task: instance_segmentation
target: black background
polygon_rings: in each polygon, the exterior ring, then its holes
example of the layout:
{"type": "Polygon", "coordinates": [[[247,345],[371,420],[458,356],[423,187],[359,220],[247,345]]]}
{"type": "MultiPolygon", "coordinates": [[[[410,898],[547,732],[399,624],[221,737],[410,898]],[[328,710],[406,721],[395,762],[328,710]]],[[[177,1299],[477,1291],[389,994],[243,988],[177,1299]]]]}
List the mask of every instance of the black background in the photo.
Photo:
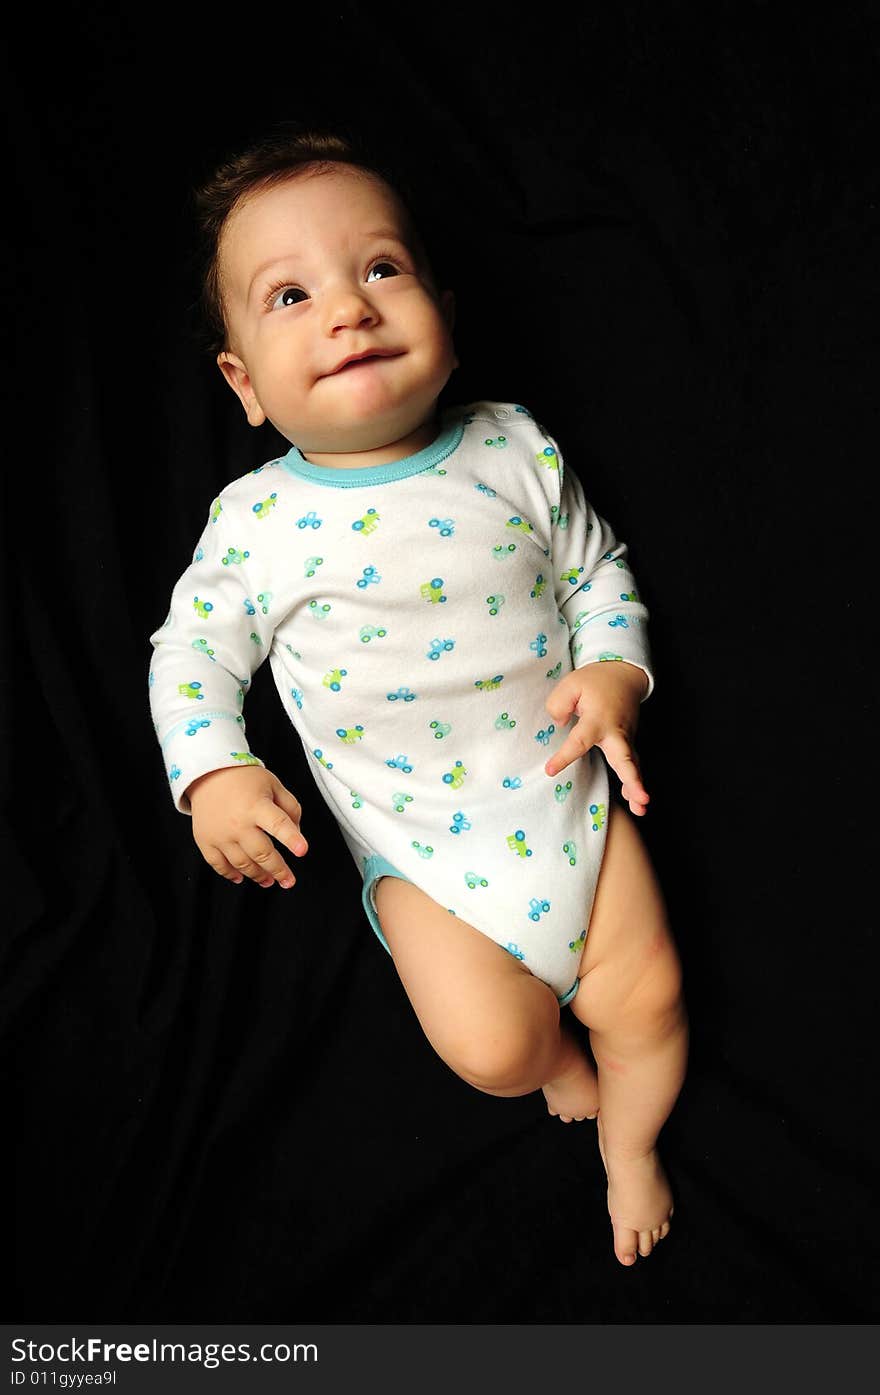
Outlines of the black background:
{"type": "Polygon", "coordinates": [[[869,4],[814,11],[784,5],[535,7],[522,23],[505,6],[431,11],[337,3],[325,9],[126,11],[17,15],[6,32],[3,256],[10,309],[4,542],[4,777],[7,835],[2,993],[7,1152],[17,1163],[14,1319],[129,1322],[594,1323],[876,1322],[876,797],[873,773],[873,473],[877,459],[878,14],[869,4]],[[688,1079],[659,1142],[677,1202],[671,1235],[631,1272],[615,1261],[594,1126],[549,1119],[541,1094],[497,1100],[466,1086],[433,1052],[361,907],[358,875],[262,668],[246,707],[249,743],[302,801],[310,849],[293,892],[228,886],[207,867],[171,802],[146,700],[149,644],[220,486],[288,447],[268,426],[255,433],[197,337],[190,187],[234,147],[285,119],[346,126],[400,168],[457,308],[457,369],[443,399],[522,402],[556,437],[594,504],[626,542],[650,617],[658,689],[642,710],[638,745],[653,804],[640,827],[661,877],[684,967],[692,1037],[688,1079]]]}

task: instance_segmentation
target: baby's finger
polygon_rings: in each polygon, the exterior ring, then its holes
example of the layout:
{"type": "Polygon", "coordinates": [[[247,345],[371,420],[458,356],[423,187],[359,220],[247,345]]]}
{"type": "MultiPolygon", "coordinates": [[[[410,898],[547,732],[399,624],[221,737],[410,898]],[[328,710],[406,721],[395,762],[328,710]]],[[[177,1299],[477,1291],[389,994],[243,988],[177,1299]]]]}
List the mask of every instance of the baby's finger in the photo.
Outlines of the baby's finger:
{"type": "Polygon", "coordinates": [[[637,754],[623,730],[616,730],[609,733],[599,744],[604,753],[608,763],[620,780],[622,796],[629,804],[633,813],[643,813],[650,798],[643,783],[637,754]]]}
{"type": "Polygon", "coordinates": [[[545,772],[549,775],[555,775],[575,760],[584,756],[596,743],[597,733],[592,723],[585,718],[580,718],[563,743],[545,765],[545,772]]]}
{"type": "Polygon", "coordinates": [[[253,870],[245,873],[260,885],[266,887],[270,886],[276,881],[286,889],[294,884],[295,878],[272,841],[255,828],[252,835],[243,837],[240,841],[241,853],[249,859],[253,870]]]}
{"type": "Polygon", "coordinates": [[[237,884],[243,880],[243,876],[228,859],[220,849],[212,848],[209,853],[203,852],[206,861],[218,875],[231,882],[237,884]]]}
{"type": "Polygon", "coordinates": [[[650,796],[645,787],[639,773],[635,779],[622,782],[622,796],[628,803],[633,813],[639,814],[644,813],[650,800],[650,796]]]}
{"type": "Polygon", "coordinates": [[[286,791],[278,790],[274,801],[269,799],[261,802],[258,825],[297,856],[303,856],[308,849],[308,843],[301,831],[298,822],[300,807],[298,801],[286,791]]]}

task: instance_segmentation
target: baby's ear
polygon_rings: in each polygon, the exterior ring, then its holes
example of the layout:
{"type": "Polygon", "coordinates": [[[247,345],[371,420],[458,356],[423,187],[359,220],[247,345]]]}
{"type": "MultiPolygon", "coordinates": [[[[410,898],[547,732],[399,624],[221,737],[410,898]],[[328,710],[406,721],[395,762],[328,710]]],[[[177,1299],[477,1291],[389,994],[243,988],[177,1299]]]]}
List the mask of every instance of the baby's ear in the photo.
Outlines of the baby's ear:
{"type": "Polygon", "coordinates": [[[224,350],[217,355],[218,367],[229,385],[242,402],[249,424],[255,427],[260,426],[267,418],[257,399],[245,365],[238,356],[224,350]]]}

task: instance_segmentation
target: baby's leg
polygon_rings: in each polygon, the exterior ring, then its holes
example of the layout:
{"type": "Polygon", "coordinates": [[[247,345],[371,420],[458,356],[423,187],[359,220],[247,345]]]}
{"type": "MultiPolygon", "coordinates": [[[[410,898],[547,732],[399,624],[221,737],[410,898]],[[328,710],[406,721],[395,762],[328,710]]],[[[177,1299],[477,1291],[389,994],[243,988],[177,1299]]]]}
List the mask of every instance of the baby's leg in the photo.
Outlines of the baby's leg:
{"type": "Polygon", "coordinates": [[[585,1073],[590,1069],[583,1051],[568,1031],[560,1031],[560,1009],[554,992],[500,945],[438,904],[413,884],[388,875],[376,882],[375,897],[378,917],[399,975],[428,1041],[452,1070],[471,1085],[487,1093],[511,1097],[536,1091],[548,1080],[573,1074],[580,1060],[585,1073]]]}
{"type": "Polygon", "coordinates": [[[571,1002],[573,1014],[590,1029],[590,1044],[599,1069],[599,1143],[609,1180],[608,1199],[617,1257],[624,1263],[634,1263],[636,1254],[649,1255],[655,1243],[667,1233],[673,1208],[671,1189],[656,1152],[656,1139],[674,1104],[684,1080],[689,1028],[681,990],[681,964],[670,932],[662,895],[634,820],[623,806],[614,805],[581,965],[579,990],[571,1002]]]}

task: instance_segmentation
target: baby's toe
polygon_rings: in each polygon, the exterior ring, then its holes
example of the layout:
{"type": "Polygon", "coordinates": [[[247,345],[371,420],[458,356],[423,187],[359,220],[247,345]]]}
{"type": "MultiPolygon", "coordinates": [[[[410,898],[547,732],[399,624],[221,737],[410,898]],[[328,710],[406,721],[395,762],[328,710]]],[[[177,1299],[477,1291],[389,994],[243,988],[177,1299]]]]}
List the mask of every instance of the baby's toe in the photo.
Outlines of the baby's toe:
{"type": "Polygon", "coordinates": [[[652,1232],[648,1230],[639,1231],[639,1254],[645,1258],[652,1252],[653,1244],[652,1232]]]}
{"type": "Polygon", "coordinates": [[[625,1265],[631,1265],[635,1263],[639,1237],[637,1232],[631,1229],[613,1223],[613,1229],[615,1254],[619,1261],[625,1265]]]}

